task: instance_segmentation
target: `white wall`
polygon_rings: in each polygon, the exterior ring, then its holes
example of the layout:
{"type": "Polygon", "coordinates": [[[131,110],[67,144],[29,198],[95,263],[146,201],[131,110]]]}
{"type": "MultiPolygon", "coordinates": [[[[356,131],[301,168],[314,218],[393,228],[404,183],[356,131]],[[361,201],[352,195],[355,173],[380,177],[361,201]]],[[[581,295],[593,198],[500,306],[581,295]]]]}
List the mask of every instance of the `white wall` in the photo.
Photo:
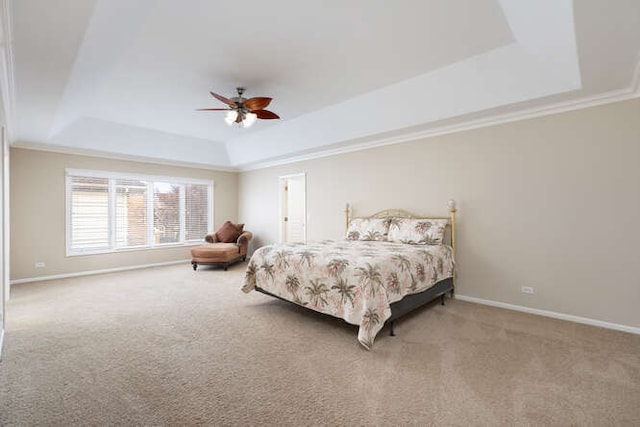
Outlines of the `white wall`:
{"type": "Polygon", "coordinates": [[[583,317],[640,328],[640,263],[638,257],[640,242],[640,111],[640,99],[630,101],[400,144],[242,173],[239,180],[239,218],[254,233],[253,248],[278,241],[278,176],[303,172],[307,174],[308,240],[342,238],[344,231],[344,206],[347,201],[353,204],[356,216],[387,208],[402,208],[421,214],[446,214],[448,198],[458,200],[458,294],[583,317]],[[534,296],[521,293],[521,285],[535,288],[534,296]]]}

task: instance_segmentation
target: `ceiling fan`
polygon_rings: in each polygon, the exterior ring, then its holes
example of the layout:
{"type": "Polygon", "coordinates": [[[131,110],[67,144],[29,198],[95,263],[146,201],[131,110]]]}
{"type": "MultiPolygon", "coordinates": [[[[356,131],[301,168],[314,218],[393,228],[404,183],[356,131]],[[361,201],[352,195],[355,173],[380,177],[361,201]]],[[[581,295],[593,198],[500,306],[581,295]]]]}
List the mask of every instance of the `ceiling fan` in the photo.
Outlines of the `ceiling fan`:
{"type": "Polygon", "coordinates": [[[227,98],[213,92],[209,92],[213,97],[228,105],[228,108],[208,108],[198,109],[195,111],[227,111],[224,121],[231,126],[234,122],[239,124],[243,127],[250,127],[258,119],[280,119],[278,115],[264,108],[268,106],[273,98],[265,97],[255,97],[247,99],[242,97],[245,89],[241,87],[237,87],[238,97],[227,98]]]}

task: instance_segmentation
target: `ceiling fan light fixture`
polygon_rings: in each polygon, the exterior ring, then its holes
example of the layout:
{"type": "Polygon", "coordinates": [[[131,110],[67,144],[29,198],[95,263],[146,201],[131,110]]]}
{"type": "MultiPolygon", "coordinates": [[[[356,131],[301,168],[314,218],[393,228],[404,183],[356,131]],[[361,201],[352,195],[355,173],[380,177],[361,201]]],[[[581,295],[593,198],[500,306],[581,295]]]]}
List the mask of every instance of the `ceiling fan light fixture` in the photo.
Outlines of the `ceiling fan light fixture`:
{"type": "Polygon", "coordinates": [[[226,108],[207,108],[197,109],[197,111],[226,111],[224,120],[227,125],[231,126],[235,123],[241,128],[249,128],[259,119],[279,119],[280,117],[271,111],[265,109],[271,102],[273,98],[267,97],[254,97],[247,99],[242,96],[245,88],[237,87],[238,97],[228,98],[210,91],[211,96],[226,104],[226,108]]]}
{"type": "Polygon", "coordinates": [[[245,114],[244,120],[242,121],[243,127],[247,128],[251,126],[255,123],[257,119],[257,115],[254,113],[249,112],[245,114]]]}
{"type": "Polygon", "coordinates": [[[227,124],[227,125],[231,126],[236,120],[238,115],[238,112],[235,110],[229,110],[226,114],[225,119],[224,119],[227,124]]]}

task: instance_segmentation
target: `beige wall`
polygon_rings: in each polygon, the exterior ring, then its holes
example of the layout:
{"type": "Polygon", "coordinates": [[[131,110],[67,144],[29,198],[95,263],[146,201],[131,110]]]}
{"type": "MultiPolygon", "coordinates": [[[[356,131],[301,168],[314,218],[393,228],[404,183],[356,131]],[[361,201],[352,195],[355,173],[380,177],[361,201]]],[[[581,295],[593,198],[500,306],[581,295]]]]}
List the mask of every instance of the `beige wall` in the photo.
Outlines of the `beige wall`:
{"type": "Polygon", "coordinates": [[[385,208],[401,208],[423,214],[447,214],[446,201],[454,197],[459,205],[458,240],[459,294],[578,316],[640,328],[640,139],[640,100],[635,100],[406,143],[242,173],[239,182],[239,217],[254,233],[253,247],[278,241],[278,175],[306,172],[308,192],[308,240],[342,238],[344,231],[344,205],[348,201],[354,205],[355,214],[367,214],[385,208]],[[535,295],[521,294],[521,286],[535,287],[535,295]]]}
{"type": "Polygon", "coordinates": [[[215,229],[227,219],[235,221],[237,217],[237,192],[238,173],[134,162],[21,149],[11,149],[10,157],[11,237],[11,280],[157,263],[190,258],[188,247],[180,247],[67,257],[65,245],[65,168],[73,168],[193,178],[214,180],[214,223],[215,229]],[[35,262],[45,262],[46,268],[35,269],[35,262]]]}

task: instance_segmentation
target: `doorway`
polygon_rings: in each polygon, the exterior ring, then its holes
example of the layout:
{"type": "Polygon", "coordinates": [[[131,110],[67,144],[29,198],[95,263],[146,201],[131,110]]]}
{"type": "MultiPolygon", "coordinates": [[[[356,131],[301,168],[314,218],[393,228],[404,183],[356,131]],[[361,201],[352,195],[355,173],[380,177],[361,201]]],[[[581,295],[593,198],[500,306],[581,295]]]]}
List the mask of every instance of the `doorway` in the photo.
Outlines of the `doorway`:
{"type": "Polygon", "coordinates": [[[280,178],[280,231],[280,236],[281,242],[306,242],[306,173],[282,176],[280,178]]]}

